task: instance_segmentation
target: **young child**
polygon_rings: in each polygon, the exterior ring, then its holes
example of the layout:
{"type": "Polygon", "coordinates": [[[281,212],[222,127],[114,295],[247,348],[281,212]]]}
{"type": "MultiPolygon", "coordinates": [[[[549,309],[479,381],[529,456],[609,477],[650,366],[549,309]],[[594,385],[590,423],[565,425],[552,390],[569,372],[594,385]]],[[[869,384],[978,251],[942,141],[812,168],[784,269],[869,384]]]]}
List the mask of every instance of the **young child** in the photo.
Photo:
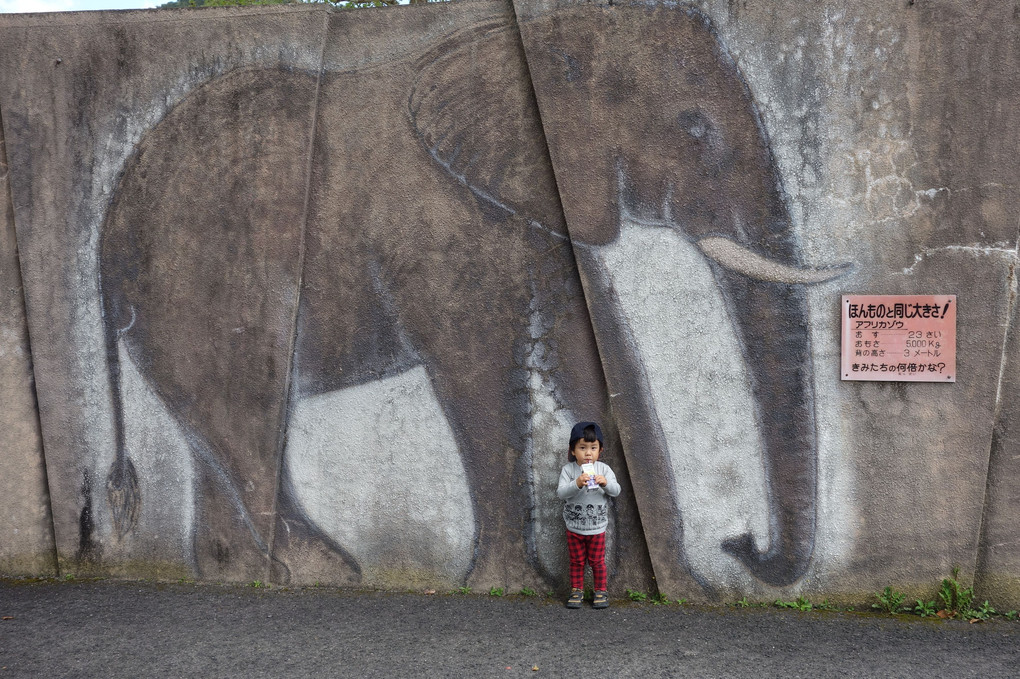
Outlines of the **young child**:
{"type": "Polygon", "coordinates": [[[566,525],[572,591],[566,603],[567,608],[580,608],[583,601],[583,585],[585,562],[591,564],[595,590],[593,608],[605,608],[609,606],[605,560],[605,532],[608,525],[608,498],[619,496],[621,488],[611,468],[598,460],[604,445],[602,432],[598,424],[591,422],[580,422],[573,427],[570,435],[568,457],[573,461],[562,467],[556,495],[564,501],[563,517],[566,525]]]}

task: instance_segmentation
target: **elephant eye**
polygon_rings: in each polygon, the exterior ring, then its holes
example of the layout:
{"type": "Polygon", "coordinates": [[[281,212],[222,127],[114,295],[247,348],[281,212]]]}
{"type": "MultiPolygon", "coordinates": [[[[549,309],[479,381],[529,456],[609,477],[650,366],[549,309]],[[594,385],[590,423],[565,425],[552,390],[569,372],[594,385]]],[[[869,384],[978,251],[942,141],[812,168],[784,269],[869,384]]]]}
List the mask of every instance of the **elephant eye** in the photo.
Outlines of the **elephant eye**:
{"type": "Polygon", "coordinates": [[[688,110],[681,112],[678,116],[678,123],[681,129],[691,136],[697,139],[701,139],[708,135],[713,127],[710,120],[700,110],[688,110]]]}

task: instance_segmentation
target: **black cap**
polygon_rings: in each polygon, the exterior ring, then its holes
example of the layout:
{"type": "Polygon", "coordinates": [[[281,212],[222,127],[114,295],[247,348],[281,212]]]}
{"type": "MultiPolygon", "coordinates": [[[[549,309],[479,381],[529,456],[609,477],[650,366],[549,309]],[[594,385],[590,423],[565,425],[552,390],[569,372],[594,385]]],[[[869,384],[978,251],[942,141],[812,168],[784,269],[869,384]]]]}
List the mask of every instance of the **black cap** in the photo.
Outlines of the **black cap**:
{"type": "Polygon", "coordinates": [[[589,427],[593,429],[596,440],[600,443],[600,446],[604,447],[604,441],[601,429],[597,423],[593,422],[579,422],[572,428],[568,446],[572,449],[576,441],[584,438],[584,430],[589,427]]]}

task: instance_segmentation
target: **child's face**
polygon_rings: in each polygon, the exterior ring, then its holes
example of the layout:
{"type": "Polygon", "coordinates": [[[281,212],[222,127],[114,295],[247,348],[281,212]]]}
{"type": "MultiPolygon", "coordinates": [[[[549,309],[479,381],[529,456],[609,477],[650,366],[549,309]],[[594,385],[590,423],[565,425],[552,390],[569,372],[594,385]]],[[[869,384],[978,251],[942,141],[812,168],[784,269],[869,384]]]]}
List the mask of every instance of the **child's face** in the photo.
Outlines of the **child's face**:
{"type": "Polygon", "coordinates": [[[588,442],[583,439],[579,439],[575,444],[572,451],[578,465],[581,465],[588,462],[593,462],[598,461],[601,450],[601,445],[598,441],[588,442]]]}

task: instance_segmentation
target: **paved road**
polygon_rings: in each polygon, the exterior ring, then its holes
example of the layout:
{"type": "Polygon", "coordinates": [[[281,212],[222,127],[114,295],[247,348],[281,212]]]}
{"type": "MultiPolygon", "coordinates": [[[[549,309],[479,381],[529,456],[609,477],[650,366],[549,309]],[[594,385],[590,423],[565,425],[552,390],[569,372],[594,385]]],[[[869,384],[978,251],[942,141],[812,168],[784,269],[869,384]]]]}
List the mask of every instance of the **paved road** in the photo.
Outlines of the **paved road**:
{"type": "Polygon", "coordinates": [[[571,610],[545,599],[446,594],[359,593],[317,589],[287,591],[201,585],[165,585],[112,581],[26,584],[0,580],[0,618],[0,648],[0,679],[11,677],[635,677],[1020,677],[1020,623],[998,620],[981,624],[847,613],[804,613],[771,609],[668,607],[617,601],[608,611],[571,610]]]}

